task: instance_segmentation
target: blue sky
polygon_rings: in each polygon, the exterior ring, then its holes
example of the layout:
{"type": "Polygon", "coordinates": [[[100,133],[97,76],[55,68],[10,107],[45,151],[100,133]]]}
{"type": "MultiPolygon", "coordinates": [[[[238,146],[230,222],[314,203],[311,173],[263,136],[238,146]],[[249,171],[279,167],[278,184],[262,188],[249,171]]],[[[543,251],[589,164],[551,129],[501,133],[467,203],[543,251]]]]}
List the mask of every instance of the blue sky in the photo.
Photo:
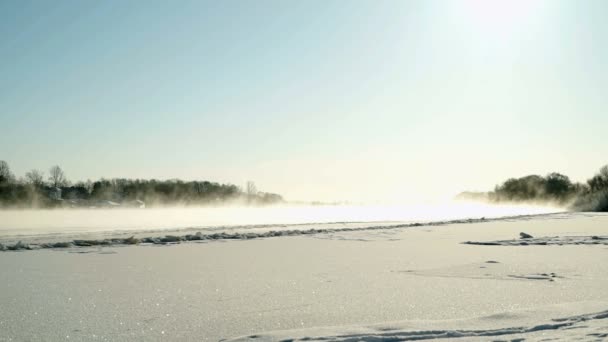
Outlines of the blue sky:
{"type": "Polygon", "coordinates": [[[461,1],[54,1],[2,1],[0,9],[0,159],[8,161],[17,175],[59,163],[72,181],[105,177],[207,179],[240,184],[253,179],[260,189],[284,194],[288,199],[353,200],[395,200],[449,196],[461,190],[487,190],[508,177],[560,171],[581,182],[607,162],[608,100],[604,91],[608,77],[608,25],[604,17],[608,10],[606,1],[461,1]]]}

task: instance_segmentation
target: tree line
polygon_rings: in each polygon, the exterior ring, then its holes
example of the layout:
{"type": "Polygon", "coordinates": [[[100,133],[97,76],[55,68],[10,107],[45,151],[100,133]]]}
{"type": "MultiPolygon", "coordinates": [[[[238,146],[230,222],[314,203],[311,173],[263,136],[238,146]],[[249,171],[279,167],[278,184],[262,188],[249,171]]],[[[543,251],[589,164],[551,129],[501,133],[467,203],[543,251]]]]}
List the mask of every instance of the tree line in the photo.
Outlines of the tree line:
{"type": "Polygon", "coordinates": [[[466,192],[459,194],[457,198],[483,200],[495,203],[506,202],[549,203],[564,206],[576,211],[608,211],[608,164],[600,169],[598,173],[584,183],[572,182],[569,177],[559,173],[551,173],[545,176],[531,175],[519,178],[512,178],[496,186],[493,192],[482,193],[466,192]]]}
{"type": "Polygon", "coordinates": [[[233,184],[223,184],[207,181],[158,180],[132,179],[120,178],[71,183],[67,178],[64,171],[58,166],[54,166],[49,169],[49,176],[45,177],[44,172],[36,169],[26,172],[22,178],[16,178],[6,161],[0,161],[0,207],[33,207],[44,208],[68,206],[95,206],[111,203],[115,206],[132,203],[143,203],[147,206],[178,205],[208,205],[234,203],[258,205],[273,204],[285,202],[281,195],[258,191],[254,183],[248,181],[245,191],[233,184]]]}

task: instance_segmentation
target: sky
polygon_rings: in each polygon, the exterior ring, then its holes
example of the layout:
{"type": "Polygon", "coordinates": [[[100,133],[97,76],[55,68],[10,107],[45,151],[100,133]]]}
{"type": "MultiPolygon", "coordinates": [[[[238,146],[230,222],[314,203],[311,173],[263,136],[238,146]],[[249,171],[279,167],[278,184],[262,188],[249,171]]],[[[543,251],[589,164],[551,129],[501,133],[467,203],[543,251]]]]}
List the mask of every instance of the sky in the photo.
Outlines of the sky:
{"type": "Polygon", "coordinates": [[[51,165],[60,164],[70,181],[116,177],[223,181],[243,186],[247,180],[255,181],[259,190],[280,193],[289,200],[354,201],[401,201],[447,198],[463,190],[489,190],[507,178],[557,171],[584,182],[608,161],[608,98],[605,91],[608,79],[608,2],[602,0],[568,1],[479,0],[445,1],[154,1],[0,1],[0,160],[7,160],[17,177],[32,169],[48,170],[51,165]]]}

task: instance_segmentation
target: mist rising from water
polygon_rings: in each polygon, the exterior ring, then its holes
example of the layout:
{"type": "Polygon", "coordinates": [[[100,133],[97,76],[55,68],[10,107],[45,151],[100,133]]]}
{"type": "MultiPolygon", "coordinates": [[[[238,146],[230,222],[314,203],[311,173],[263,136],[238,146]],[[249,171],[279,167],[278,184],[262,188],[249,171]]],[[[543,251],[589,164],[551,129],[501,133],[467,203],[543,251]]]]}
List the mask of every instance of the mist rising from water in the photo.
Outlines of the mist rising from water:
{"type": "Polygon", "coordinates": [[[495,217],[539,214],[564,211],[560,208],[523,205],[493,205],[470,202],[447,202],[442,204],[426,205],[358,205],[241,207],[226,207],[131,209],[95,209],[35,210],[14,210],[0,211],[0,236],[17,235],[31,235],[55,233],[97,232],[133,230],[154,230],[225,226],[346,222],[425,222],[468,218],[495,217]]]}

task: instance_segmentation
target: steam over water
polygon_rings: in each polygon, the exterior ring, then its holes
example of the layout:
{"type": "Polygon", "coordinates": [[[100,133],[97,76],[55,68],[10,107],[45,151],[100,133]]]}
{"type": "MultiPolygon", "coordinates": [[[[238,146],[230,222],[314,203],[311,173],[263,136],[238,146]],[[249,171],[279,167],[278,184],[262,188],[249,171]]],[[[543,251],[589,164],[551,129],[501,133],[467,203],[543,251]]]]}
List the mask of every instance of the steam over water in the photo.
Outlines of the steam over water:
{"type": "Polygon", "coordinates": [[[69,209],[47,210],[16,210],[0,211],[0,237],[76,233],[123,231],[175,230],[190,228],[213,229],[214,231],[237,226],[247,229],[243,226],[285,225],[300,224],[342,223],[349,225],[371,222],[398,222],[402,223],[423,222],[485,217],[489,218],[507,216],[540,214],[564,211],[553,207],[523,206],[498,206],[476,203],[456,202],[438,205],[380,206],[306,206],[252,207],[242,208],[228,207],[136,209],[93,209],[89,210],[69,209]]]}

